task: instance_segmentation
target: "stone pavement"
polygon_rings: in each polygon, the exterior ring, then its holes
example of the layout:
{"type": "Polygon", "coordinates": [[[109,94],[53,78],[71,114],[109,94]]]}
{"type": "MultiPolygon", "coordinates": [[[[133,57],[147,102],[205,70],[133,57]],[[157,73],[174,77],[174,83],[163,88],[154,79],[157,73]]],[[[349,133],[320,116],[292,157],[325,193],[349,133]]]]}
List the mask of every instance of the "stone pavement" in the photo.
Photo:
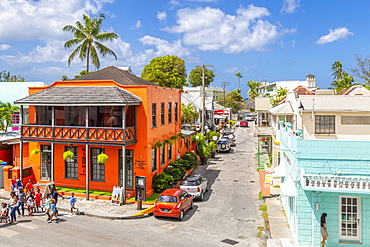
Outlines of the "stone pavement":
{"type": "MultiPolygon", "coordinates": [[[[148,217],[150,212],[151,205],[142,205],[142,210],[137,210],[137,204],[128,204],[121,206],[111,205],[110,201],[98,200],[87,200],[83,198],[76,198],[78,199],[75,206],[78,208],[80,213],[89,216],[110,219],[114,220],[133,219],[148,217]]],[[[63,199],[59,197],[57,206],[60,211],[66,212],[70,212],[69,200],[67,199],[63,200],[63,199]]],[[[6,202],[9,198],[9,192],[3,190],[5,189],[0,189],[0,202],[6,202]]]]}
{"type": "Polygon", "coordinates": [[[267,247],[294,247],[298,246],[296,242],[293,238],[291,234],[287,219],[279,198],[280,197],[273,197],[271,198],[267,198],[266,201],[270,230],[270,239],[267,239],[267,247]]]}

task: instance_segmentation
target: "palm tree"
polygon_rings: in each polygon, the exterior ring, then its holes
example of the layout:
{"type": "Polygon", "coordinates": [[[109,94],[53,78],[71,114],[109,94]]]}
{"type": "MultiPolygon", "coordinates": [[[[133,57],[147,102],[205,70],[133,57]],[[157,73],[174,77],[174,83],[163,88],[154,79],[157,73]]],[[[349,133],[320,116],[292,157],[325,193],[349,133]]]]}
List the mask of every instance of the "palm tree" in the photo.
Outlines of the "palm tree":
{"type": "Polygon", "coordinates": [[[333,81],[331,85],[332,85],[338,94],[342,93],[344,91],[348,88],[352,86],[354,81],[354,80],[353,76],[349,76],[347,71],[343,71],[340,79],[333,81]]]}
{"type": "Polygon", "coordinates": [[[248,95],[251,99],[255,99],[258,95],[258,88],[263,85],[261,83],[256,81],[251,80],[246,82],[248,83],[246,85],[251,89],[248,91],[248,95]]]}
{"type": "Polygon", "coordinates": [[[78,45],[73,51],[69,57],[68,62],[68,67],[72,61],[78,56],[82,60],[87,59],[87,74],[89,71],[90,58],[93,65],[99,70],[100,64],[98,53],[100,53],[104,58],[108,53],[114,56],[117,61],[117,55],[110,49],[98,41],[111,41],[120,38],[118,34],[112,32],[108,33],[101,33],[101,28],[102,22],[106,15],[101,14],[93,18],[86,14],[83,15],[83,16],[84,24],[77,20],[76,26],[68,25],[63,28],[63,31],[67,31],[72,33],[76,37],[68,41],[64,45],[65,48],[68,49],[74,46],[78,45]]]}
{"type": "Polygon", "coordinates": [[[238,88],[240,88],[240,79],[243,78],[243,77],[241,73],[242,72],[238,72],[234,75],[237,76],[238,80],[238,88]]]}
{"type": "Polygon", "coordinates": [[[181,119],[182,123],[190,123],[191,126],[195,120],[199,118],[199,113],[196,108],[195,105],[190,103],[186,104],[182,103],[181,106],[181,119]]]}
{"type": "Polygon", "coordinates": [[[343,71],[342,67],[342,63],[340,61],[336,61],[332,64],[332,68],[331,71],[333,71],[332,75],[334,78],[334,80],[338,80],[341,79],[343,71]]]}
{"type": "Polygon", "coordinates": [[[8,128],[13,122],[13,116],[14,112],[19,111],[19,107],[17,106],[13,106],[12,104],[8,103],[2,103],[0,100],[0,131],[2,131],[6,132],[8,128]]]}

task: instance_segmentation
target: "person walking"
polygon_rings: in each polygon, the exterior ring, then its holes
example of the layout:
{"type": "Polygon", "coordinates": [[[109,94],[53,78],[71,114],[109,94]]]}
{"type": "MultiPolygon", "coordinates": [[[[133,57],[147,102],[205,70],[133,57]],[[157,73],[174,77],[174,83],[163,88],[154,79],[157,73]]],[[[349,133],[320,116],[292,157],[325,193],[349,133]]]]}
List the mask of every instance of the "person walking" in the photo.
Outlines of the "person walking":
{"type": "Polygon", "coordinates": [[[18,209],[18,198],[16,194],[14,193],[16,192],[11,192],[10,194],[9,205],[11,208],[10,214],[11,218],[11,223],[16,223],[16,212],[18,209]]]}
{"type": "Polygon", "coordinates": [[[40,212],[40,208],[42,212],[42,192],[41,194],[40,189],[37,189],[37,191],[35,195],[35,199],[36,211],[38,213],[40,212]]]}
{"type": "Polygon", "coordinates": [[[45,221],[50,221],[51,218],[50,213],[50,204],[51,196],[49,192],[48,194],[46,194],[45,202],[44,207],[45,213],[47,216],[47,220],[45,221]]]}
{"type": "Polygon", "coordinates": [[[27,191],[32,191],[33,187],[33,184],[30,179],[29,179],[25,187],[26,191],[27,194],[29,192],[27,191]]]}
{"type": "Polygon", "coordinates": [[[321,228],[322,241],[320,242],[322,247],[326,246],[325,245],[325,241],[327,240],[327,238],[329,235],[327,231],[326,222],[326,218],[328,217],[326,213],[324,213],[321,215],[320,224],[321,222],[321,226],[320,230],[321,228]]]}
{"type": "Polygon", "coordinates": [[[58,211],[56,207],[55,201],[54,199],[50,199],[50,220],[47,222],[50,223],[52,222],[53,215],[56,219],[57,222],[59,220],[58,215],[58,211]]]}
{"type": "Polygon", "coordinates": [[[57,192],[55,188],[51,188],[50,192],[52,200],[53,198],[55,202],[55,205],[57,205],[58,199],[59,196],[63,198],[64,201],[65,197],[61,195],[57,192]]]}
{"type": "Polygon", "coordinates": [[[73,214],[73,209],[77,209],[76,210],[78,214],[78,208],[75,207],[75,203],[77,202],[77,198],[75,196],[74,198],[74,193],[72,192],[70,197],[67,198],[70,200],[70,205],[71,217],[73,214]]]}
{"type": "Polygon", "coordinates": [[[19,188],[19,190],[17,194],[18,198],[18,204],[19,204],[17,209],[18,213],[18,216],[23,217],[24,215],[24,202],[25,204],[26,195],[23,190],[23,188],[19,188]],[[20,207],[22,210],[22,215],[20,212],[20,207]]]}

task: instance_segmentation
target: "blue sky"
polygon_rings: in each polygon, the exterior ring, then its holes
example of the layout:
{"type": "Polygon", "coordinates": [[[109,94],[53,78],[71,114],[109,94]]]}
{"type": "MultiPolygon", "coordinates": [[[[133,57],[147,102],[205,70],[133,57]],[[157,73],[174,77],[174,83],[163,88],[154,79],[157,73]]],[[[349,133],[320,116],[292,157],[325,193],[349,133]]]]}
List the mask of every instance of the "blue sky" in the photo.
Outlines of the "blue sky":
{"type": "MultiPolygon", "coordinates": [[[[332,80],[330,66],[337,60],[341,61],[346,71],[356,67],[355,52],[363,57],[370,55],[369,43],[370,35],[370,1],[320,0],[159,0],[152,1],[143,0],[0,0],[0,71],[7,70],[12,74],[24,76],[27,81],[43,81],[48,84],[61,79],[61,75],[66,75],[71,78],[85,68],[85,63],[76,58],[68,68],[67,59],[72,50],[66,50],[63,45],[68,40],[72,38],[72,34],[63,32],[62,28],[69,24],[74,25],[86,13],[94,16],[103,13],[107,16],[102,25],[105,32],[112,31],[120,35],[120,40],[104,43],[118,55],[117,62],[111,55],[101,60],[101,69],[110,65],[121,66],[131,66],[135,74],[140,76],[142,68],[154,57],[168,55],[176,55],[185,60],[188,74],[195,66],[203,64],[213,65],[216,76],[212,86],[221,86],[220,82],[229,82],[228,91],[233,90],[239,85],[235,72],[242,72],[241,86],[243,97],[247,95],[246,81],[267,79],[271,81],[292,80],[305,80],[305,75],[312,74],[316,76],[317,85],[323,88],[329,87],[332,80]]],[[[357,82],[363,83],[362,79],[356,78],[357,82]]]]}

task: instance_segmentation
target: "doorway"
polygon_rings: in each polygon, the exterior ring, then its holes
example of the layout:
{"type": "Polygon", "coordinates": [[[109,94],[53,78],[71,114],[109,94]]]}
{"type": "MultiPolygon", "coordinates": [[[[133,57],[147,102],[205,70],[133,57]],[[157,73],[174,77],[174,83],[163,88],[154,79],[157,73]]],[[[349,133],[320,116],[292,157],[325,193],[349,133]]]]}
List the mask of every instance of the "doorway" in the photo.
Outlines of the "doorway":
{"type": "MultiPolygon", "coordinates": [[[[133,150],[127,150],[126,148],[125,157],[126,163],[125,167],[126,171],[126,180],[125,178],[126,184],[126,189],[132,189],[133,187],[133,150]]],[[[122,167],[123,158],[122,154],[123,152],[121,148],[119,151],[119,179],[118,184],[121,188],[122,186],[122,180],[123,172],[122,167]]]]}
{"type": "Polygon", "coordinates": [[[51,145],[41,145],[41,167],[40,171],[42,173],[40,174],[41,180],[44,180],[51,181],[51,145]]]}

